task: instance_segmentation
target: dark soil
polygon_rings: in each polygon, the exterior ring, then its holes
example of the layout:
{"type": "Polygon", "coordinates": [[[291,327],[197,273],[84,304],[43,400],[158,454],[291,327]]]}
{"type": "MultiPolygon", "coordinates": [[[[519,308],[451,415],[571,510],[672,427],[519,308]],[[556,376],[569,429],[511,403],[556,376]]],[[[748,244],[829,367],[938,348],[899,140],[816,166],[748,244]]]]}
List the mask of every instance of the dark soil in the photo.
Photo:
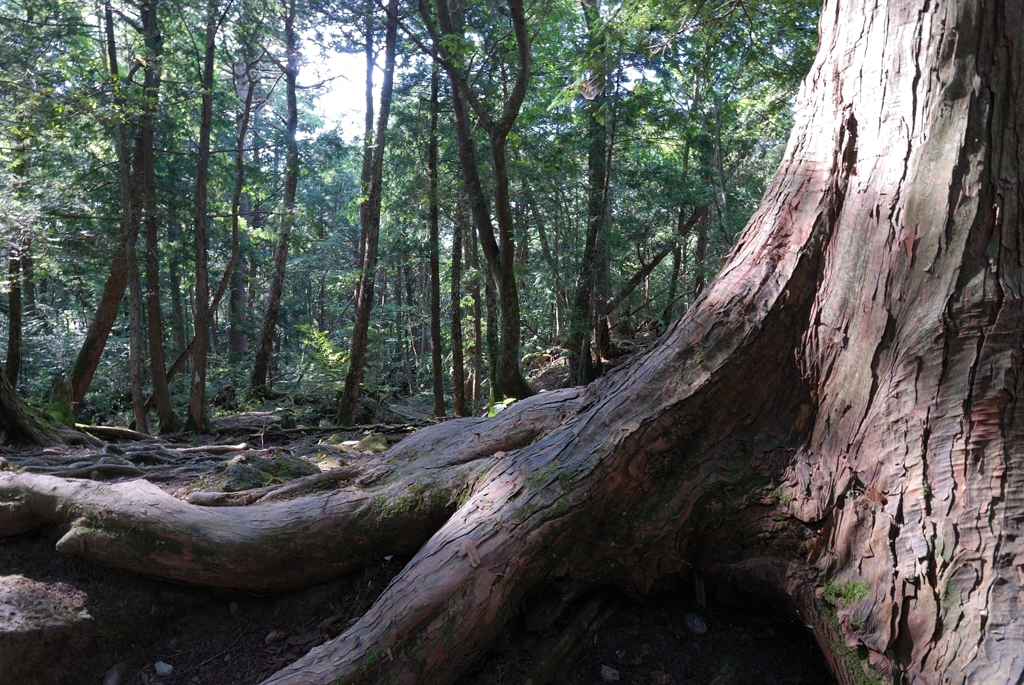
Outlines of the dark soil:
{"type": "MultiPolygon", "coordinates": [[[[31,536],[0,541],[0,575],[19,575],[85,598],[84,607],[90,617],[64,629],[36,631],[22,645],[8,644],[27,665],[19,671],[6,671],[21,684],[99,684],[110,668],[125,663],[123,685],[255,684],[322,642],[335,637],[366,610],[406,560],[370,560],[364,570],[304,590],[267,597],[212,591],[155,581],[54,553],[52,538],[31,536]],[[153,667],[158,660],[174,666],[169,677],[158,677],[153,667]]],[[[583,654],[571,672],[570,684],[602,683],[601,667],[615,669],[624,685],[680,685],[684,683],[825,685],[833,682],[809,631],[801,625],[712,603],[705,610],[693,604],[683,593],[649,598],[638,605],[614,598],[586,633],[583,654]],[[683,625],[684,614],[698,612],[709,626],[706,635],[696,636],[683,625]]],[[[463,678],[465,685],[502,685],[522,682],[533,666],[534,657],[545,638],[515,625],[478,672],[463,678]]]]}

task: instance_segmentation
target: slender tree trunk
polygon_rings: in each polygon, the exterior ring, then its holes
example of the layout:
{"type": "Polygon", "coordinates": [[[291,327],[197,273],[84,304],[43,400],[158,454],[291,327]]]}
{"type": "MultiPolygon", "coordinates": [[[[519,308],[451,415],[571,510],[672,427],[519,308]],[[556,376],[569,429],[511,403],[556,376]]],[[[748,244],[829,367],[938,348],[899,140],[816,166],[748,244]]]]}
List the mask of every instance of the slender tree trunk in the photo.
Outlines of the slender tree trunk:
{"type": "Polygon", "coordinates": [[[98,365],[114,322],[117,316],[120,303],[127,285],[127,267],[124,249],[124,241],[118,241],[118,247],[111,261],[111,265],[97,309],[75,361],[68,375],[72,402],[75,409],[80,405],[85,396],[98,365]]]}
{"type": "Polygon", "coordinates": [[[122,215],[121,232],[124,244],[128,283],[130,287],[129,308],[130,328],[129,349],[129,373],[135,426],[140,432],[148,433],[142,370],[142,326],[141,284],[136,247],[141,217],[141,180],[132,172],[131,153],[126,121],[128,117],[127,102],[119,71],[114,31],[113,11],[109,1],[104,7],[106,42],[108,66],[114,95],[115,125],[115,142],[118,165],[122,215]]]}
{"type": "Polygon", "coordinates": [[[206,30],[203,69],[201,81],[202,97],[199,145],[197,154],[194,229],[196,291],[195,292],[193,361],[188,414],[186,429],[191,432],[209,432],[212,428],[206,402],[206,372],[210,318],[207,245],[208,239],[207,225],[208,183],[213,104],[214,66],[218,20],[212,4],[208,10],[206,30]]]}
{"type": "Polygon", "coordinates": [[[457,206],[453,224],[453,233],[451,267],[451,310],[450,314],[451,326],[453,400],[453,412],[456,417],[470,416],[466,395],[465,362],[464,358],[462,288],[463,240],[464,227],[461,206],[457,206]]]}
{"type": "MultiPolygon", "coordinates": [[[[672,275],[669,284],[669,288],[666,305],[661,314],[659,325],[659,332],[675,320],[675,313],[678,285],[681,275],[681,270],[683,259],[683,246],[679,238],[672,247],[672,275]]],[[[682,216],[682,207],[679,212],[682,216]]]]}
{"type": "Polygon", "coordinates": [[[479,247],[475,229],[470,226],[469,231],[471,239],[467,255],[467,262],[474,271],[472,292],[473,306],[473,325],[474,329],[473,358],[474,371],[473,376],[472,400],[477,407],[483,398],[482,383],[485,366],[484,362],[483,315],[483,300],[481,292],[481,280],[487,278],[480,268],[479,247]]]}
{"type": "Polygon", "coordinates": [[[287,110],[286,135],[286,173],[277,243],[274,254],[274,273],[267,311],[264,318],[250,383],[250,395],[256,397],[266,397],[268,381],[267,376],[270,363],[271,347],[275,334],[280,304],[282,298],[297,187],[299,165],[297,135],[298,114],[296,93],[298,70],[298,46],[295,26],[295,0],[289,0],[285,21],[285,32],[287,53],[286,78],[287,110]]]}
{"type": "Polygon", "coordinates": [[[392,93],[397,37],[397,0],[389,0],[385,33],[385,65],[371,162],[369,192],[360,208],[361,231],[366,235],[361,275],[357,289],[356,313],[350,345],[348,369],[346,375],[339,408],[338,420],[341,425],[352,425],[365,369],[366,350],[376,274],[382,190],[383,160],[392,93]]]}
{"type": "Polygon", "coordinates": [[[698,224],[698,228],[694,260],[694,271],[693,294],[694,298],[698,297],[703,291],[705,287],[705,280],[707,253],[708,223],[706,213],[702,215],[698,224]]]}
{"type": "Polygon", "coordinates": [[[32,251],[33,241],[31,235],[26,235],[21,242],[21,277],[23,301],[23,314],[31,318],[35,314],[36,304],[36,288],[35,263],[32,251]]]}
{"type": "MultiPolygon", "coordinates": [[[[181,298],[182,290],[179,256],[173,252],[169,255],[168,264],[168,278],[171,292],[172,326],[172,338],[178,354],[182,353],[187,347],[186,323],[185,309],[181,298]]],[[[175,222],[168,222],[167,227],[168,239],[172,244],[177,242],[179,235],[175,222]]],[[[172,374],[168,371],[168,381],[170,381],[172,374]]]]}
{"type": "MultiPolygon", "coordinates": [[[[161,309],[159,263],[159,212],[156,201],[155,140],[155,128],[162,71],[162,38],[158,24],[157,1],[148,1],[139,6],[147,54],[144,69],[144,106],[136,141],[136,159],[140,168],[135,171],[140,179],[146,238],[146,301],[151,375],[153,387],[152,402],[156,407],[160,434],[178,431],[182,426],[171,405],[163,343],[163,317],[161,309]]],[[[147,400],[147,411],[150,404],[147,400]]]]}
{"type": "Polygon", "coordinates": [[[601,18],[600,3],[590,0],[580,0],[588,32],[587,46],[589,59],[588,79],[586,90],[590,95],[586,104],[588,145],[587,228],[583,254],[573,302],[569,310],[567,343],[569,372],[568,385],[585,385],[598,377],[591,351],[591,333],[593,328],[595,289],[599,267],[599,236],[605,223],[607,186],[608,126],[607,100],[608,80],[604,41],[599,36],[601,18]]]}
{"type": "MultiPolygon", "coordinates": [[[[364,35],[363,54],[366,67],[364,83],[364,128],[360,184],[361,198],[369,198],[371,186],[374,142],[374,72],[376,64],[374,18],[376,7],[375,0],[366,0],[363,8],[364,16],[364,35]]],[[[362,271],[364,267],[369,226],[361,221],[359,240],[356,256],[355,267],[362,271]]],[[[361,281],[357,281],[355,301],[359,305],[361,281]]]]}
{"type": "Polygon", "coordinates": [[[20,373],[21,363],[22,329],[22,315],[21,260],[17,243],[12,242],[8,259],[8,333],[6,363],[6,379],[12,388],[17,386],[20,373]]]}
{"type": "Polygon", "coordinates": [[[420,13],[431,28],[434,45],[451,83],[453,112],[460,161],[470,202],[472,216],[481,245],[490,280],[501,308],[496,322],[500,325],[499,346],[493,358],[491,397],[497,399],[506,397],[525,398],[533,392],[523,377],[520,367],[520,322],[519,299],[514,270],[515,245],[506,156],[507,139],[525,98],[530,75],[532,57],[524,7],[521,0],[508,0],[507,5],[517,48],[518,67],[513,87],[504,100],[500,118],[494,119],[475,95],[448,48],[448,38],[462,38],[463,28],[458,17],[451,9],[447,0],[438,0],[436,18],[425,2],[420,2],[420,13]],[[494,208],[499,234],[495,235],[488,204],[481,181],[474,147],[470,108],[475,113],[482,128],[487,131],[494,188],[494,208]]]}
{"type": "Polygon", "coordinates": [[[428,168],[429,201],[428,212],[429,237],[430,317],[431,362],[434,417],[442,417],[446,415],[443,384],[440,291],[439,232],[438,187],[438,148],[437,125],[439,76],[436,63],[431,71],[431,95],[429,121],[428,168]]]}

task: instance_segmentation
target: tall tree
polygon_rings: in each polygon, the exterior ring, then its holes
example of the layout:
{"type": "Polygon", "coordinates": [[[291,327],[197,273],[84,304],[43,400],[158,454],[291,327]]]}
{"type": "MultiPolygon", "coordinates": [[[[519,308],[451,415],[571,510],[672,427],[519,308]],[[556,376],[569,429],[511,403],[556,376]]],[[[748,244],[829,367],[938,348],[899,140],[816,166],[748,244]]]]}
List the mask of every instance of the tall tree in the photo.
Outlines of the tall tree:
{"type": "Polygon", "coordinates": [[[284,22],[286,50],[285,74],[287,106],[285,138],[286,153],[285,178],[277,240],[274,253],[274,272],[267,309],[263,322],[250,382],[250,396],[261,397],[267,395],[267,384],[271,353],[284,285],[289,246],[294,218],[299,168],[298,143],[297,139],[298,111],[296,90],[299,65],[298,40],[296,26],[296,0],[287,0],[284,22]]]}
{"type": "Polygon", "coordinates": [[[568,350],[569,384],[574,385],[586,384],[596,378],[596,371],[591,355],[591,334],[594,318],[593,302],[599,266],[599,238],[606,221],[609,171],[609,128],[611,117],[608,108],[609,70],[600,0],[580,0],[587,31],[587,50],[588,74],[584,89],[587,129],[587,229],[583,254],[574,297],[569,312],[568,350]]]}
{"type": "Polygon", "coordinates": [[[520,371],[520,302],[515,273],[515,241],[506,150],[508,139],[527,94],[532,64],[531,44],[523,0],[508,0],[506,16],[514,38],[516,62],[510,91],[501,84],[505,93],[499,113],[496,118],[485,103],[485,98],[474,92],[462,50],[468,45],[461,8],[456,11],[447,0],[436,0],[436,14],[425,0],[419,2],[420,12],[432,40],[432,54],[444,67],[451,85],[453,114],[460,160],[473,218],[490,281],[496,292],[500,328],[499,343],[492,358],[493,364],[491,391],[493,401],[507,397],[524,398],[534,394],[520,371]],[[480,173],[474,143],[470,110],[487,136],[493,182],[494,206],[498,229],[496,236],[480,173]]]}
{"type": "Polygon", "coordinates": [[[457,206],[453,221],[453,230],[450,285],[450,294],[451,310],[450,314],[452,359],[453,412],[456,417],[470,416],[466,393],[465,362],[464,358],[462,285],[463,247],[463,235],[465,231],[461,206],[457,206]]]}
{"type": "Polygon", "coordinates": [[[135,425],[140,432],[148,433],[145,398],[143,392],[142,363],[142,330],[141,285],[136,246],[139,230],[141,206],[138,195],[140,188],[131,170],[131,147],[129,141],[126,85],[123,81],[119,70],[112,5],[108,1],[104,6],[104,19],[107,57],[114,102],[115,140],[121,203],[121,233],[124,244],[127,279],[130,286],[129,311],[130,320],[129,365],[129,375],[135,425]]]}
{"type": "MultiPolygon", "coordinates": [[[[397,44],[398,0],[389,0],[386,10],[387,16],[385,31],[385,64],[375,131],[372,140],[372,154],[369,158],[369,167],[364,166],[363,174],[365,194],[360,206],[361,244],[361,270],[356,292],[356,310],[349,350],[348,364],[339,406],[338,420],[341,425],[352,425],[364,375],[370,319],[374,298],[374,284],[376,280],[382,196],[383,162],[392,95],[397,44]]],[[[368,50],[367,71],[372,70],[373,64],[368,50]]],[[[363,164],[367,165],[367,157],[364,151],[363,164]]],[[[373,99],[368,97],[368,108],[373,99]]],[[[367,78],[368,89],[372,84],[367,78]]]]}
{"type": "Polygon", "coordinates": [[[213,123],[213,94],[216,45],[216,36],[227,10],[218,17],[215,0],[211,0],[207,12],[203,60],[200,81],[202,94],[200,122],[196,161],[194,223],[195,277],[194,338],[192,353],[192,369],[186,430],[193,432],[208,432],[211,428],[206,399],[206,374],[210,319],[208,252],[208,188],[211,134],[213,123]]]}
{"type": "Polygon", "coordinates": [[[428,205],[430,313],[431,367],[433,401],[435,418],[446,416],[443,385],[441,327],[438,187],[439,176],[438,165],[438,104],[439,74],[435,64],[431,70],[430,91],[428,158],[428,205]]]}
{"type": "Polygon", "coordinates": [[[163,344],[163,317],[161,308],[159,262],[159,230],[160,218],[156,195],[155,140],[156,119],[159,109],[159,96],[162,74],[163,44],[158,15],[159,1],[146,0],[140,4],[140,27],[145,43],[142,112],[135,141],[136,181],[139,185],[144,213],[146,254],[146,306],[153,399],[157,412],[160,433],[178,431],[182,425],[171,406],[163,344]]]}

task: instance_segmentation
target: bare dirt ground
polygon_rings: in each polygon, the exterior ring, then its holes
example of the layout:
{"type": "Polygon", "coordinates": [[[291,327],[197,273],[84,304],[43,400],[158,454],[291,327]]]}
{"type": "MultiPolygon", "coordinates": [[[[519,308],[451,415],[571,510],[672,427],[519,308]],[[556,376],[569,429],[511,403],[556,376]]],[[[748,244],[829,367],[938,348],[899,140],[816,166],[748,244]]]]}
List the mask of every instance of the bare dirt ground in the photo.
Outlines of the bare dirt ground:
{"type": "MultiPolygon", "coordinates": [[[[55,553],[53,534],[0,539],[0,683],[27,685],[128,685],[255,684],[313,647],[337,636],[370,606],[408,559],[368,558],[364,569],[311,588],[273,596],[258,596],[188,587],[145,578],[55,553]]],[[[758,685],[762,684],[825,685],[833,682],[808,629],[786,617],[721,605],[709,597],[705,607],[696,603],[691,585],[675,593],[633,601],[611,591],[595,617],[588,621],[577,662],[561,665],[560,681],[577,685],[612,682],[634,685],[758,685]]],[[[364,433],[305,432],[289,412],[271,411],[221,419],[219,443],[246,441],[249,447],[269,456],[292,455],[324,468],[323,461],[354,460],[371,453],[331,451],[325,443],[364,438],[364,433]]],[[[233,454],[174,453],[175,444],[161,451],[135,449],[130,442],[105,451],[146,472],[142,475],[180,497],[201,485],[216,488],[233,454]],[[164,464],[126,458],[146,453],[163,455],[164,464]]],[[[510,685],[524,681],[567,618],[544,632],[527,631],[523,619],[514,624],[477,671],[462,677],[464,685],[510,685]]],[[[62,448],[45,456],[8,452],[9,462],[73,465],[89,450],[62,448]]],[[[394,443],[411,429],[378,427],[376,432],[394,443]]],[[[93,477],[127,477],[116,473],[93,473],[93,477]]],[[[402,410],[407,419],[415,405],[402,410]]]]}

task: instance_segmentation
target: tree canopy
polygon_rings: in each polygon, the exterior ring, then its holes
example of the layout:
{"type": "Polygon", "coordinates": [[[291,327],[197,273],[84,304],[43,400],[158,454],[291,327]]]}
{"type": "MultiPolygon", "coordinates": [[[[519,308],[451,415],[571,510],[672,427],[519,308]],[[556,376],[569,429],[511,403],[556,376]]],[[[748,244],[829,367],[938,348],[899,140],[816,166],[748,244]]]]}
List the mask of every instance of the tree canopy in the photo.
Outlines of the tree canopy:
{"type": "MultiPolygon", "coordinates": [[[[347,368],[360,265],[361,160],[372,139],[346,138],[322,122],[335,114],[320,110],[317,56],[364,52],[379,70],[383,65],[385,9],[373,4],[318,3],[295,8],[296,67],[302,74],[297,94],[297,176],[294,209],[282,209],[288,186],[288,7],[260,0],[196,3],[129,2],[94,5],[56,0],[5,0],[0,10],[3,74],[0,115],[3,246],[10,266],[0,308],[0,333],[8,342],[5,371],[21,397],[43,407],[55,376],[68,375],[77,417],[128,425],[159,409],[154,425],[175,430],[186,413],[187,378],[194,354],[197,281],[208,282],[209,315],[203,396],[237,408],[247,398],[276,393],[331,401],[347,368]],[[274,262],[284,212],[291,217],[284,259],[274,262]],[[213,67],[209,86],[203,84],[204,38],[213,67]],[[127,400],[133,384],[136,404],[153,394],[143,414],[127,400]],[[203,93],[210,97],[210,120],[203,123],[203,93]],[[209,126],[208,163],[199,143],[209,126]],[[194,237],[200,214],[207,236],[194,237]],[[196,262],[197,245],[209,258],[196,262]]],[[[571,376],[575,384],[591,379],[618,355],[648,345],[688,305],[720,262],[753,209],[781,153],[798,79],[807,69],[815,44],[816,4],[798,0],[757,4],[547,3],[524,7],[525,67],[519,62],[510,11],[502,5],[444,7],[461,29],[437,25],[437,7],[398,4],[398,62],[383,167],[380,254],[359,418],[368,422],[393,400],[432,388],[431,348],[439,346],[441,400],[452,410],[455,376],[474,414],[520,387],[494,376],[502,366],[501,341],[511,338],[510,363],[535,379],[546,362],[585,340],[591,374],[571,376]],[[478,214],[458,154],[452,80],[465,89],[468,143],[479,159],[478,214]],[[430,74],[433,59],[441,60],[437,121],[438,171],[434,187],[428,173],[430,74]],[[429,204],[438,204],[438,300],[431,302],[429,204]],[[508,125],[500,156],[488,152],[488,126],[508,125]],[[502,124],[504,105],[519,75],[522,105],[502,124]]],[[[333,75],[359,82],[361,74],[333,75]]]]}

